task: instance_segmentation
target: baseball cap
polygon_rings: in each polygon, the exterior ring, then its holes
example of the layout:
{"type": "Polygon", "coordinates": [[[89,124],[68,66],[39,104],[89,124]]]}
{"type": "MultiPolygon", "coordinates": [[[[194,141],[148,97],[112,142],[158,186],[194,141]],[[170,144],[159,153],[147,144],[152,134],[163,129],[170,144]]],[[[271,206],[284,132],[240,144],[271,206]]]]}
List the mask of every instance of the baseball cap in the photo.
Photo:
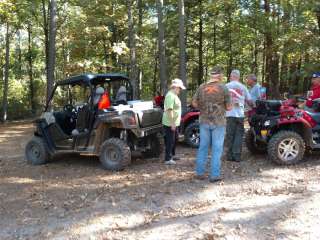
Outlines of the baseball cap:
{"type": "Polygon", "coordinates": [[[257,80],[257,78],[255,74],[250,74],[245,78],[248,79],[252,80],[256,82],[257,80]]]}
{"type": "Polygon", "coordinates": [[[184,90],[187,88],[185,87],[182,80],[177,78],[175,79],[173,79],[172,82],[171,87],[178,87],[184,90]]]}
{"type": "Polygon", "coordinates": [[[312,74],[312,78],[320,78],[320,72],[316,72],[312,74]]]}
{"type": "Polygon", "coordinates": [[[219,66],[214,66],[216,67],[211,68],[210,73],[211,75],[215,75],[222,74],[223,73],[223,69],[219,66]]]}

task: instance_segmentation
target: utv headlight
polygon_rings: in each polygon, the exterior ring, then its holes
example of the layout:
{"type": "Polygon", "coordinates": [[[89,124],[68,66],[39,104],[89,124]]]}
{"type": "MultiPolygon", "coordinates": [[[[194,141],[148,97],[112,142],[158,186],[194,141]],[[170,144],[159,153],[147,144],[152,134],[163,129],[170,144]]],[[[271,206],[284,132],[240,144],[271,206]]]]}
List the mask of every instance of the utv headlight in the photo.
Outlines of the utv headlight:
{"type": "Polygon", "coordinates": [[[271,123],[270,120],[268,120],[264,122],[264,126],[266,127],[270,126],[271,123]]]}

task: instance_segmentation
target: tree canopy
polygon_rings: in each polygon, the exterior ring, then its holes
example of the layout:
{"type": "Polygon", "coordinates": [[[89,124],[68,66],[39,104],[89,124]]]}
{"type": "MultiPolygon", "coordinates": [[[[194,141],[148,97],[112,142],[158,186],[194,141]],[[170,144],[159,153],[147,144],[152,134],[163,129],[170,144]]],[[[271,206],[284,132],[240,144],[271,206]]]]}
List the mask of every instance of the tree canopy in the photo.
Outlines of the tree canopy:
{"type": "Polygon", "coordinates": [[[270,98],[279,98],[282,92],[300,93],[309,88],[311,71],[320,70],[320,3],[315,0],[306,1],[288,0],[176,0],[132,0],[128,1],[120,0],[35,0],[31,1],[15,0],[2,0],[0,4],[0,94],[2,119],[6,113],[9,119],[28,117],[39,112],[46,98],[49,84],[72,75],[88,72],[121,72],[129,75],[134,82],[135,96],[143,98],[151,98],[160,89],[164,91],[171,79],[178,77],[185,78],[182,69],[186,69],[186,78],[189,98],[200,83],[206,81],[210,67],[217,64],[224,67],[226,77],[234,67],[239,69],[243,76],[250,73],[255,73],[261,83],[266,84],[270,98]]]}

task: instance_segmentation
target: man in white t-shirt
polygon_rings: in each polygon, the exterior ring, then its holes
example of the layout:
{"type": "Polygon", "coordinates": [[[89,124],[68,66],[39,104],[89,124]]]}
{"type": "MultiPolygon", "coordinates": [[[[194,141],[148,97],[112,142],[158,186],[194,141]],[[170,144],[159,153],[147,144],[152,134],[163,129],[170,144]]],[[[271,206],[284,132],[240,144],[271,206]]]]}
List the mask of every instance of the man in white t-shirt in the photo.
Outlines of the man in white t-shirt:
{"type": "Polygon", "coordinates": [[[249,106],[253,105],[251,97],[249,92],[245,85],[240,82],[240,71],[235,69],[231,72],[230,77],[230,82],[226,86],[229,90],[231,96],[232,110],[227,111],[226,115],[227,119],[226,135],[226,139],[227,161],[234,161],[238,162],[241,161],[242,144],[244,131],[244,111],[246,102],[249,106]]]}

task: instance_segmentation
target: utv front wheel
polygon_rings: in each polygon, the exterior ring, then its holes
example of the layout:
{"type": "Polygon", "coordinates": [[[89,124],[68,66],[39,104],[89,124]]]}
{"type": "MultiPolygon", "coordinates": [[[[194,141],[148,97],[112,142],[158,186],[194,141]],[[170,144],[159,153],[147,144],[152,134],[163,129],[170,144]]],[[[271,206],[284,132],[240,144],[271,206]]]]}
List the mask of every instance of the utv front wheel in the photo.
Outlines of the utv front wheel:
{"type": "Polygon", "coordinates": [[[49,159],[49,154],[46,148],[46,146],[44,141],[42,138],[34,136],[27,144],[25,150],[25,155],[27,162],[33,165],[39,165],[47,163],[49,159]]]}
{"type": "Polygon", "coordinates": [[[200,122],[196,121],[190,124],[186,127],[184,135],[185,141],[186,144],[193,148],[198,148],[200,143],[200,136],[199,123],[200,122]]]}
{"type": "Polygon", "coordinates": [[[112,138],[107,140],[102,144],[100,154],[100,161],[104,169],[115,171],[119,171],[122,170],[131,163],[131,152],[129,147],[126,143],[119,139],[115,138],[112,138]]]}
{"type": "Polygon", "coordinates": [[[275,163],[286,165],[295,164],[301,161],[303,158],[305,150],[305,144],[303,138],[298,134],[294,132],[290,131],[280,131],[271,138],[268,144],[268,154],[272,161],[277,162],[275,163]]]}
{"type": "Polygon", "coordinates": [[[265,143],[255,140],[255,138],[254,134],[250,128],[246,133],[245,136],[245,140],[247,149],[253,154],[265,154],[267,151],[267,146],[265,143]]]}

